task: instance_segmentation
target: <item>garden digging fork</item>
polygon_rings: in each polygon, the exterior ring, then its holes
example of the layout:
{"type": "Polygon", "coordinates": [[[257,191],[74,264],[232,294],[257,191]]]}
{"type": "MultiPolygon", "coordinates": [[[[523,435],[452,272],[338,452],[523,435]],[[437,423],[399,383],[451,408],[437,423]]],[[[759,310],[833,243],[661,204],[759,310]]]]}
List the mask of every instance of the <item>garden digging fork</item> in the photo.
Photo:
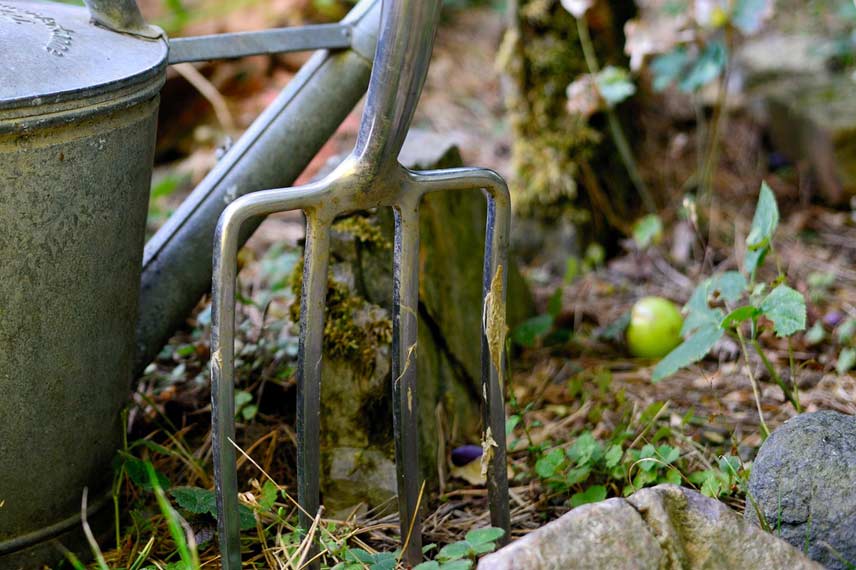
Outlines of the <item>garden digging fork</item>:
{"type": "Polygon", "coordinates": [[[353,212],[382,207],[393,208],[395,221],[394,249],[392,370],[393,416],[400,524],[404,561],[411,566],[421,562],[420,475],[418,466],[417,345],[417,317],[419,261],[419,208],[423,195],[437,191],[484,190],[488,202],[484,259],[482,341],[483,446],[492,525],[509,531],[509,517],[503,393],[505,319],[510,203],[508,188],[502,178],[492,170],[467,168],[416,172],[405,168],[397,161],[427,74],[442,0],[383,0],[380,34],[364,110],[355,149],[334,171],[319,181],[296,187],[261,191],[240,197],[227,207],[220,218],[215,237],[214,253],[212,331],[212,402],[213,444],[220,546],[224,570],[238,570],[241,566],[235,435],[234,385],[234,359],[236,264],[239,234],[245,221],[283,211],[304,210],[306,225],[297,379],[297,470],[301,528],[308,530],[319,510],[320,453],[319,442],[321,364],[331,225],[337,217],[353,212]]]}

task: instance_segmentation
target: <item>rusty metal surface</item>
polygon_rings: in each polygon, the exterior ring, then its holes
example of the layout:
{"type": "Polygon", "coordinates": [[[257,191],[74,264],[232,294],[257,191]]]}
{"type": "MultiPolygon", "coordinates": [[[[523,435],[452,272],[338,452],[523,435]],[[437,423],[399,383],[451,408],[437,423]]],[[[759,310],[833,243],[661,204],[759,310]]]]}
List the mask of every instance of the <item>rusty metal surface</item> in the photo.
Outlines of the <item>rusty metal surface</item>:
{"type": "Polygon", "coordinates": [[[241,197],[226,208],[218,224],[215,242],[212,293],[212,392],[213,446],[223,568],[234,570],[241,568],[238,512],[234,404],[234,356],[236,260],[240,237],[248,221],[280,211],[303,209],[307,219],[297,376],[298,496],[302,529],[307,530],[319,512],[319,425],[323,330],[331,224],[340,214],[380,207],[394,208],[396,222],[394,253],[392,383],[400,523],[405,561],[412,566],[422,560],[419,506],[418,427],[416,388],[418,274],[419,208],[422,197],[429,192],[483,190],[488,200],[487,238],[485,247],[482,358],[482,389],[485,418],[483,435],[489,464],[488,485],[492,523],[509,531],[503,393],[505,309],[510,202],[507,186],[498,174],[485,169],[462,169],[416,172],[403,168],[397,160],[424,83],[439,15],[440,0],[383,0],[380,34],[363,117],[355,148],[349,157],[321,181],[298,187],[261,191],[241,197]]]}

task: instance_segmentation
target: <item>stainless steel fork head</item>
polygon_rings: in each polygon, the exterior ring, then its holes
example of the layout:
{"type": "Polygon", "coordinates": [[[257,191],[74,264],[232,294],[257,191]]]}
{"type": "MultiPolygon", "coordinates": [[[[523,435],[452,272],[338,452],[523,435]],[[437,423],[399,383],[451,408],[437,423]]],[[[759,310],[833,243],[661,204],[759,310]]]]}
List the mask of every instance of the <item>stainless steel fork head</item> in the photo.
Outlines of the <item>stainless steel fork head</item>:
{"type": "Polygon", "coordinates": [[[483,190],[488,202],[484,259],[482,339],[483,439],[492,525],[509,530],[508,488],[505,453],[505,420],[503,394],[505,319],[510,203],[508,188],[498,173],[484,169],[466,168],[417,172],[402,167],[397,159],[412,118],[428,68],[441,0],[384,0],[379,41],[366,104],[355,149],[347,159],[322,180],[302,186],[256,192],[233,201],[221,216],[215,236],[212,325],[212,416],[219,533],[223,566],[226,570],[241,568],[234,416],[234,352],[236,261],[240,229],[247,220],[283,211],[303,209],[307,220],[297,375],[298,499],[302,529],[307,529],[319,512],[320,451],[319,438],[322,349],[331,224],[337,217],[352,212],[384,207],[393,208],[395,216],[393,306],[392,389],[400,522],[405,561],[413,566],[421,560],[420,487],[416,385],[419,224],[419,208],[423,196],[431,192],[483,190]]]}

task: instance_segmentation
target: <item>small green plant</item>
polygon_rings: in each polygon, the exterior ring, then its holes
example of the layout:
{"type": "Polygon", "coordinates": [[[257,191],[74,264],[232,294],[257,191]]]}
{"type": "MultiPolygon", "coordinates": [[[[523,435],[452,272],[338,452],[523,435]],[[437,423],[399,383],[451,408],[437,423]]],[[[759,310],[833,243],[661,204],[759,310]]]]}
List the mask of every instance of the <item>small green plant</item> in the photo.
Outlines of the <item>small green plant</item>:
{"type": "Polygon", "coordinates": [[[769,435],[761,410],[759,391],[750,363],[747,343],[754,348],[771,377],[781,388],[786,398],[799,411],[798,393],[793,382],[796,371],[791,349],[791,383],[785,382],[761,346],[760,339],[763,332],[771,327],[776,336],[787,338],[790,349],[790,337],[806,328],[806,304],[804,296],[787,284],[787,278],[780,268],[776,277],[771,282],[756,282],[757,273],[769,255],[775,255],[773,240],[779,221],[779,210],[772,190],[763,182],[746,247],[743,269],[745,273],[730,271],[712,276],[700,283],[684,308],[686,316],[681,333],[687,339],[658,363],[653,372],[653,381],[657,382],[673,374],[680,369],[703,359],[724,335],[729,334],[735,337],[741,346],[754,394],[763,431],[769,435]],[[748,334],[743,332],[748,324],[748,334]]]}
{"type": "Polygon", "coordinates": [[[723,455],[718,462],[718,468],[713,468],[693,473],[687,477],[690,482],[700,487],[700,492],[707,496],[715,498],[729,494],[736,489],[744,487],[748,481],[749,472],[742,463],[739,458],[731,455],[723,455]]]}
{"type": "Polygon", "coordinates": [[[671,0],[667,2],[651,3],[640,11],[640,17],[629,22],[625,27],[626,37],[625,51],[630,57],[630,68],[635,72],[641,69],[646,59],[653,55],[649,67],[652,73],[654,90],[661,91],[675,84],[681,92],[697,95],[706,87],[715,84],[717,92],[710,124],[705,124],[703,104],[700,97],[696,96],[700,161],[696,177],[697,186],[702,189],[703,195],[709,195],[712,177],[718,158],[719,135],[726,110],[727,88],[731,54],[740,38],[757,34],[773,13],[773,0],[671,0]]]}
{"type": "Polygon", "coordinates": [[[360,548],[345,548],[342,554],[343,561],[334,566],[332,570],[396,570],[398,563],[399,552],[380,552],[372,553],[360,548]]]}
{"type": "Polygon", "coordinates": [[[630,178],[646,209],[652,213],[657,209],[653,197],[640,173],[630,145],[614,109],[619,104],[635,94],[636,88],[629,71],[615,66],[600,67],[589,30],[586,14],[593,5],[595,0],[561,0],[562,6],[574,16],[577,26],[577,30],[589,74],[581,77],[567,87],[569,110],[586,118],[598,111],[605,111],[610,133],[621,160],[630,178]]]}
{"type": "Polygon", "coordinates": [[[583,432],[570,447],[553,449],[543,455],[535,464],[535,471],[547,487],[556,492],[570,494],[569,503],[573,507],[604,500],[608,493],[607,484],[584,485],[589,482],[602,481],[618,486],[622,494],[626,496],[646,486],[661,483],[681,484],[682,476],[675,464],[681,455],[680,450],[667,444],[658,445],[646,444],[640,449],[624,449],[622,444],[629,434],[621,433],[605,444],[599,441],[589,432],[583,432]]]}
{"type": "MultiPolygon", "coordinates": [[[[492,552],[496,549],[496,541],[504,535],[504,530],[493,527],[472,530],[467,533],[464,540],[449,544],[440,549],[434,560],[424,562],[416,566],[413,570],[469,570],[472,566],[477,557],[492,552]]],[[[428,545],[422,551],[427,552],[433,549],[435,545],[428,545]]]]}

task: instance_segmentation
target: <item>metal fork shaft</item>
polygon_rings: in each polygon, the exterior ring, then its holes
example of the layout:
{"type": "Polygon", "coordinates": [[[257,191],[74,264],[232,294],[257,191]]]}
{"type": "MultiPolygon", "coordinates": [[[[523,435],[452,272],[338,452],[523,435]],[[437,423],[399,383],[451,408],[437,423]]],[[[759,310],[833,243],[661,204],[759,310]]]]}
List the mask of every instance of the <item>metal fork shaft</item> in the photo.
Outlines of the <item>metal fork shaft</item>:
{"type": "Polygon", "coordinates": [[[320,501],[320,397],[324,322],[327,287],[330,237],[330,221],[320,219],[315,213],[308,213],[301,299],[299,354],[297,373],[297,449],[298,501],[301,507],[299,521],[304,531],[308,530],[319,509],[320,501]]]}
{"type": "Polygon", "coordinates": [[[509,540],[510,518],[508,499],[504,397],[504,377],[506,365],[504,347],[506,334],[505,309],[507,296],[508,254],[511,212],[510,193],[504,180],[492,170],[471,168],[453,169],[413,173],[414,182],[423,188],[423,192],[482,189],[486,194],[488,206],[487,212],[483,286],[482,347],[483,446],[488,464],[487,481],[492,526],[503,529],[506,533],[499,542],[503,544],[509,540]]]}
{"type": "Polygon", "coordinates": [[[421,481],[418,456],[419,442],[417,390],[419,255],[419,195],[413,192],[414,199],[394,209],[395,217],[394,268],[393,277],[393,336],[392,349],[393,419],[395,437],[399,511],[401,539],[405,546],[404,559],[413,566],[421,562],[421,521],[418,510],[421,481]]]}
{"type": "Polygon", "coordinates": [[[241,565],[240,542],[239,532],[240,528],[237,497],[238,493],[236,458],[236,450],[233,444],[235,436],[234,381],[234,348],[237,239],[242,223],[242,217],[224,215],[220,220],[215,233],[215,248],[212,293],[211,379],[212,403],[212,440],[220,546],[223,569],[239,569],[241,565]]]}
{"type": "Polygon", "coordinates": [[[492,526],[504,529],[505,533],[499,543],[508,543],[510,530],[510,515],[508,501],[508,491],[504,397],[506,310],[508,270],[508,244],[510,225],[510,206],[507,189],[503,185],[486,188],[488,203],[484,263],[482,337],[482,380],[484,403],[483,407],[484,447],[492,458],[488,463],[487,482],[492,526]]]}

